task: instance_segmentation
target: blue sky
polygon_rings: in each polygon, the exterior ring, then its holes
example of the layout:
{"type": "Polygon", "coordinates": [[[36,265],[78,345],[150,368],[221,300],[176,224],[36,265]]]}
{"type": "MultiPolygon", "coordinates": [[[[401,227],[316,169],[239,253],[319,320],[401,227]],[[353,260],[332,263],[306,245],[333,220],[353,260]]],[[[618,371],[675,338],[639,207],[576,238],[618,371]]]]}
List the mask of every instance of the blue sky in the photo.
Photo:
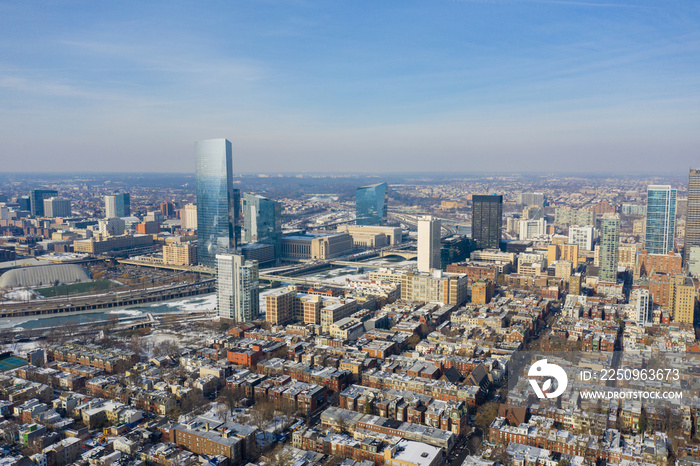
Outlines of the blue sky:
{"type": "Polygon", "coordinates": [[[589,0],[398,1],[363,2],[333,1],[109,2],[105,1],[0,2],[0,162],[5,171],[194,171],[194,141],[212,137],[228,137],[233,143],[235,172],[314,171],[535,171],[648,172],[681,173],[700,159],[700,1],[589,0]]]}

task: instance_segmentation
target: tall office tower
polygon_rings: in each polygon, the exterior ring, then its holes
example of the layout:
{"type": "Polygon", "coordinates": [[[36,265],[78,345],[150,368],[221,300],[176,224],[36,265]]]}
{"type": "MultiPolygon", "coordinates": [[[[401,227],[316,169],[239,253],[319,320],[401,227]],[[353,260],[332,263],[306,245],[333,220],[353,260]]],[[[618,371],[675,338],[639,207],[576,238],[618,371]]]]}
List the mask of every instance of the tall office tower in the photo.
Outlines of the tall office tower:
{"type": "Polygon", "coordinates": [[[387,200],[388,195],[386,182],[356,188],[356,225],[371,225],[380,226],[386,224],[387,218],[387,209],[388,205],[387,200]]]}
{"type": "Polygon", "coordinates": [[[569,243],[578,245],[579,249],[589,251],[593,250],[594,231],[593,227],[589,226],[571,226],[569,229],[569,243]]]}
{"type": "Polygon", "coordinates": [[[246,243],[267,242],[276,244],[281,239],[281,207],[280,203],[261,196],[248,193],[244,193],[242,199],[242,208],[244,220],[244,225],[243,238],[246,243]]]}
{"type": "Polygon", "coordinates": [[[53,218],[58,217],[71,217],[71,201],[67,199],[60,198],[54,197],[43,200],[44,206],[44,216],[53,218]]]}
{"type": "Polygon", "coordinates": [[[689,169],[688,193],[686,213],[685,234],[683,256],[683,262],[687,265],[689,261],[691,248],[700,246],[700,169],[689,169]]]}
{"type": "Polygon", "coordinates": [[[472,197],[473,205],[472,228],[472,238],[477,242],[477,247],[482,249],[493,248],[499,249],[500,245],[502,226],[502,213],[503,195],[475,195],[472,197]]]}
{"type": "Polygon", "coordinates": [[[228,254],[217,254],[215,257],[217,261],[217,294],[218,314],[220,318],[229,319],[237,323],[253,321],[259,317],[259,294],[258,265],[257,261],[245,261],[242,255],[228,254]]]}
{"type": "Polygon", "coordinates": [[[184,229],[197,230],[197,206],[194,204],[186,204],[180,211],[181,224],[181,228],[184,229]]]}
{"type": "Polygon", "coordinates": [[[44,190],[36,189],[30,191],[30,211],[33,216],[39,217],[44,216],[44,200],[58,195],[58,192],[55,190],[44,190]]]}
{"type": "Polygon", "coordinates": [[[210,267],[216,267],[216,255],[229,253],[235,246],[234,224],[236,208],[234,199],[232,150],[231,144],[227,139],[217,139],[201,140],[196,143],[196,180],[197,214],[198,258],[199,263],[210,267]]]}
{"type": "Polygon", "coordinates": [[[418,255],[417,259],[419,272],[428,272],[432,269],[441,269],[441,257],[440,253],[441,243],[441,223],[439,219],[435,219],[430,216],[425,216],[418,220],[418,255]]]}
{"type": "Polygon", "coordinates": [[[676,195],[676,190],[667,185],[648,185],[646,232],[645,248],[649,254],[665,254],[674,251],[675,225],[676,195]]]}
{"type": "Polygon", "coordinates": [[[130,193],[116,193],[116,194],[104,196],[105,206],[105,218],[123,217],[127,217],[131,215],[130,206],[130,193]]]}
{"type": "Polygon", "coordinates": [[[600,254],[599,281],[616,283],[617,279],[618,261],[618,254],[620,227],[620,220],[618,216],[614,215],[605,215],[601,220],[600,243],[600,254]]]}

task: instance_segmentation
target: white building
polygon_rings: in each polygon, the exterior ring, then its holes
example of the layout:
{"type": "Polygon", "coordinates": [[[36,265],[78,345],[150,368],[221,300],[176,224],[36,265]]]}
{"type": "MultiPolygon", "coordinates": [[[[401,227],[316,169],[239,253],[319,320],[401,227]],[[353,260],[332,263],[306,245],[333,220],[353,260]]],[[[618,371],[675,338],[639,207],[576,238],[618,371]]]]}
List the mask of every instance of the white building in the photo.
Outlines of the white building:
{"type": "Polygon", "coordinates": [[[441,247],[441,223],[439,219],[435,219],[430,216],[423,216],[418,222],[418,255],[417,259],[419,272],[428,272],[432,269],[441,269],[440,245],[441,247]]]}
{"type": "Polygon", "coordinates": [[[521,220],[519,224],[519,240],[525,240],[534,239],[541,236],[546,234],[546,220],[542,218],[536,220],[521,220]]]}
{"type": "Polygon", "coordinates": [[[593,250],[594,232],[594,228],[591,226],[571,226],[569,229],[569,243],[578,245],[580,250],[591,251],[593,250]]]}
{"type": "Polygon", "coordinates": [[[102,237],[111,236],[119,236],[125,234],[125,221],[120,218],[115,217],[98,220],[99,232],[102,237]]]}
{"type": "Polygon", "coordinates": [[[180,210],[181,226],[182,229],[193,230],[197,230],[197,206],[194,204],[186,204],[184,208],[180,210]]]}
{"type": "Polygon", "coordinates": [[[51,197],[43,200],[44,208],[44,216],[52,218],[59,217],[71,217],[71,201],[67,199],[55,197],[51,197]]]}
{"type": "Polygon", "coordinates": [[[219,318],[229,319],[235,322],[248,322],[258,318],[259,314],[259,299],[258,266],[257,261],[244,261],[243,256],[231,254],[217,254],[217,306],[219,318]]]}
{"type": "Polygon", "coordinates": [[[630,304],[634,304],[634,311],[635,315],[633,317],[638,324],[642,325],[650,321],[650,317],[652,307],[650,298],[649,289],[633,289],[630,295],[630,304]]]}

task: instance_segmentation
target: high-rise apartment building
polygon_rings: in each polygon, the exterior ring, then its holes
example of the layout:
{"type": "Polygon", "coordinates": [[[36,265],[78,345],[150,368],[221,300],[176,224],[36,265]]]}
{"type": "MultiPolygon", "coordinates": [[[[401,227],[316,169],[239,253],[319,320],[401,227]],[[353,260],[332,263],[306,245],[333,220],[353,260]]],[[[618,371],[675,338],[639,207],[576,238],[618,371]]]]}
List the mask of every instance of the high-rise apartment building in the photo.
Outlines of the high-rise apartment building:
{"type": "Polygon", "coordinates": [[[614,215],[605,215],[601,220],[600,243],[600,255],[599,280],[605,282],[610,282],[614,283],[617,281],[618,259],[618,253],[620,229],[620,220],[618,216],[614,215]]]}
{"type": "Polygon", "coordinates": [[[248,193],[244,193],[242,197],[242,209],[244,221],[243,238],[246,243],[268,242],[276,245],[279,241],[281,236],[281,207],[280,203],[261,196],[248,193]]]}
{"type": "Polygon", "coordinates": [[[181,226],[182,229],[191,230],[197,230],[197,206],[194,204],[187,204],[180,210],[181,226]]]}
{"type": "Polygon", "coordinates": [[[674,250],[676,195],[676,190],[667,185],[649,185],[647,193],[647,208],[645,249],[651,254],[666,254],[674,250]]]}
{"type": "Polygon", "coordinates": [[[474,195],[472,198],[473,205],[472,226],[472,238],[476,241],[477,247],[482,249],[493,248],[498,249],[500,246],[502,227],[502,215],[503,195],[474,195]]]}
{"type": "Polygon", "coordinates": [[[536,220],[521,220],[519,227],[519,240],[528,240],[537,238],[546,234],[546,230],[547,222],[542,218],[536,220]]]}
{"type": "Polygon", "coordinates": [[[595,225],[595,213],[588,209],[573,209],[567,206],[561,206],[555,208],[555,218],[554,223],[557,225],[568,225],[591,226],[595,225]]]}
{"type": "Polygon", "coordinates": [[[386,224],[387,218],[387,210],[388,206],[387,199],[388,196],[386,183],[378,183],[371,185],[358,187],[356,191],[356,225],[373,225],[380,226],[386,224]]]}
{"type": "Polygon", "coordinates": [[[52,197],[56,197],[59,193],[55,190],[46,190],[36,189],[30,191],[30,211],[33,216],[38,217],[44,216],[44,200],[52,197]]]}
{"type": "Polygon", "coordinates": [[[441,258],[440,254],[441,242],[441,223],[439,219],[435,219],[430,216],[425,216],[418,220],[418,270],[421,272],[428,272],[432,269],[441,269],[441,258]]]}
{"type": "Polygon", "coordinates": [[[54,197],[43,200],[44,206],[44,216],[53,218],[58,217],[71,217],[71,201],[67,199],[60,198],[54,197]]]}
{"type": "Polygon", "coordinates": [[[683,262],[687,265],[689,261],[690,252],[691,248],[700,246],[700,169],[690,169],[689,173],[688,194],[686,212],[685,235],[683,255],[683,262]]]}
{"type": "Polygon", "coordinates": [[[591,251],[593,250],[594,230],[592,226],[571,226],[569,229],[569,243],[578,245],[580,250],[591,251]]]}
{"type": "Polygon", "coordinates": [[[234,232],[235,215],[238,211],[234,197],[233,180],[233,168],[231,143],[225,139],[215,139],[203,140],[196,142],[196,179],[198,251],[199,263],[211,267],[216,267],[217,263],[216,258],[217,254],[226,254],[235,248],[236,242],[234,232]]]}
{"type": "Polygon", "coordinates": [[[123,217],[127,217],[131,215],[130,204],[130,193],[116,193],[116,194],[104,196],[105,206],[105,218],[123,217]]]}
{"type": "Polygon", "coordinates": [[[242,255],[228,254],[217,254],[217,304],[218,314],[220,318],[231,320],[237,323],[251,321],[257,319],[259,314],[259,294],[258,265],[256,261],[245,261],[242,255]]]}

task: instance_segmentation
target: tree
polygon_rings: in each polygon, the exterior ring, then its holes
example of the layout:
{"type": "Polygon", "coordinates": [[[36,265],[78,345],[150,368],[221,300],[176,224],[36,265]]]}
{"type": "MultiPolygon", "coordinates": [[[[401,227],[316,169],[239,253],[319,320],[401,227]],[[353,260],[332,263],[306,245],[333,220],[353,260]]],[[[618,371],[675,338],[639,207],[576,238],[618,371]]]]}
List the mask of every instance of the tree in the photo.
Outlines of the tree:
{"type": "Polygon", "coordinates": [[[222,403],[220,403],[217,407],[216,411],[219,417],[224,423],[228,421],[231,411],[226,404],[222,403]]]}
{"type": "Polygon", "coordinates": [[[227,387],[219,392],[218,401],[223,402],[230,412],[233,412],[234,408],[238,405],[238,401],[242,396],[242,390],[235,388],[227,387]]]}
{"type": "Polygon", "coordinates": [[[366,401],[364,405],[364,413],[367,414],[373,414],[373,411],[371,403],[368,401],[366,401]]]}
{"type": "Polygon", "coordinates": [[[250,411],[251,423],[259,429],[264,431],[267,423],[273,418],[274,414],[274,407],[271,402],[267,401],[263,401],[255,404],[253,408],[250,411]]]}

